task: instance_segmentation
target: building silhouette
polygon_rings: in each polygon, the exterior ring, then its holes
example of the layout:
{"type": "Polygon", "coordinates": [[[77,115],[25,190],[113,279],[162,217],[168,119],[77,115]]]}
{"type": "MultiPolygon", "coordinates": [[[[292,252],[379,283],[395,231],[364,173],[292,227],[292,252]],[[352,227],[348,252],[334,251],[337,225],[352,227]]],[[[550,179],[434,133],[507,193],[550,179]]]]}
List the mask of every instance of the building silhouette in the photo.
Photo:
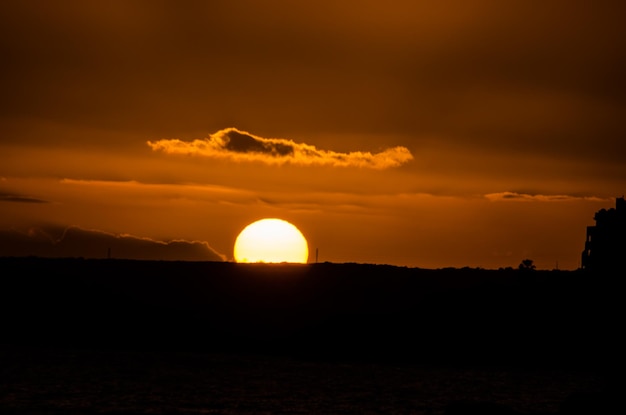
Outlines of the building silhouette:
{"type": "Polygon", "coordinates": [[[581,263],[582,269],[593,270],[619,270],[625,268],[626,264],[626,201],[623,196],[620,198],[616,198],[616,208],[602,209],[595,213],[594,218],[596,225],[587,227],[586,236],[585,247],[582,253],[581,263]]]}

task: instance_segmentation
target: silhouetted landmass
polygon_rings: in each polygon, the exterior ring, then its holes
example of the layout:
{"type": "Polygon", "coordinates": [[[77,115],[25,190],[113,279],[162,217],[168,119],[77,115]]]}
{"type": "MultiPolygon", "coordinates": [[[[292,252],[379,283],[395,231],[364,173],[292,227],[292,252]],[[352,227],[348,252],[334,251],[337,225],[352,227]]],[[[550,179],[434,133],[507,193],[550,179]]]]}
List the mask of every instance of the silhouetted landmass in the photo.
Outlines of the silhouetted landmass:
{"type": "Polygon", "coordinates": [[[161,241],[148,238],[143,238],[125,234],[114,234],[102,231],[85,229],[74,226],[65,227],[47,226],[45,227],[32,227],[25,230],[9,229],[0,229],[0,255],[7,257],[16,257],[31,256],[51,258],[79,257],[86,258],[119,258],[141,260],[217,261],[221,261],[225,258],[212,249],[206,242],[179,240],[161,241]]]}
{"type": "Polygon", "coordinates": [[[429,270],[378,265],[324,263],[307,265],[275,264],[240,264],[224,262],[188,262],[23,258],[1,258],[0,263],[0,319],[6,343],[95,346],[164,350],[205,350],[279,353],[313,358],[393,360],[452,365],[470,363],[541,365],[609,365],[616,352],[619,324],[618,276],[609,272],[458,269],[429,270]]]}

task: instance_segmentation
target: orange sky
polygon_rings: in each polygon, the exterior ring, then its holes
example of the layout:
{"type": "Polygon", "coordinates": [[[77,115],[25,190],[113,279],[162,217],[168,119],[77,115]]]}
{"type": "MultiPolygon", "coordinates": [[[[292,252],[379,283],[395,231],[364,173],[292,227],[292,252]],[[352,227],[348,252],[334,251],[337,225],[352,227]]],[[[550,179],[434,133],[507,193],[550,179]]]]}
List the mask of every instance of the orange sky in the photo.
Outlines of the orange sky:
{"type": "Polygon", "coordinates": [[[625,86],[626,60],[625,5],[616,1],[422,1],[304,2],[251,1],[0,1],[0,87],[0,254],[106,255],[107,238],[125,239],[112,255],[194,259],[231,259],[235,237],[250,221],[276,216],[294,223],[308,239],[312,254],[319,247],[319,261],[380,263],[422,267],[516,267],[524,257],[533,259],[539,268],[578,268],[587,225],[592,225],[595,210],[614,207],[614,198],[626,193],[625,86]],[[52,251],[41,241],[60,240],[52,251]]]}

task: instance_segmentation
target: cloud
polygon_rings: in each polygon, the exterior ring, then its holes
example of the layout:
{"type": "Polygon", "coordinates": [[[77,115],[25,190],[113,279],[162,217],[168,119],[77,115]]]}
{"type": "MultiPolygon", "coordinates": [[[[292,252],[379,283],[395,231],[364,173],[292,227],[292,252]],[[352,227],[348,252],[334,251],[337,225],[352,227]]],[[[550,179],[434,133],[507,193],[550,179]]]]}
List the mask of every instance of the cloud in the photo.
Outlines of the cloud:
{"type": "Polygon", "coordinates": [[[593,196],[583,196],[561,195],[552,195],[530,194],[511,192],[501,192],[486,194],[483,196],[490,201],[496,202],[501,201],[507,201],[530,202],[536,201],[543,202],[550,202],[571,201],[578,200],[599,201],[610,200],[608,199],[604,199],[593,196]]]}
{"type": "Polygon", "coordinates": [[[47,201],[40,199],[14,193],[10,193],[0,192],[0,202],[7,202],[30,203],[48,203],[47,201]]]}
{"type": "Polygon", "coordinates": [[[168,154],[177,154],[196,155],[238,161],[258,161],[273,165],[291,164],[305,166],[359,167],[377,169],[383,169],[400,166],[412,160],[413,156],[407,148],[400,146],[389,148],[378,153],[364,152],[360,151],[345,153],[319,149],[312,145],[301,143],[297,143],[291,140],[279,138],[263,138],[232,128],[227,128],[212,134],[207,139],[199,139],[189,142],[176,139],[164,139],[156,141],[148,141],[147,144],[155,151],[162,151],[168,154]]]}
{"type": "Polygon", "coordinates": [[[226,260],[225,256],[217,252],[205,242],[180,240],[164,241],[138,237],[126,234],[114,234],[96,230],[90,230],[72,226],[63,229],[56,227],[41,228],[35,227],[22,231],[14,229],[6,230],[0,230],[0,256],[23,256],[105,258],[109,256],[114,258],[147,260],[213,261],[222,261],[226,260]]]}

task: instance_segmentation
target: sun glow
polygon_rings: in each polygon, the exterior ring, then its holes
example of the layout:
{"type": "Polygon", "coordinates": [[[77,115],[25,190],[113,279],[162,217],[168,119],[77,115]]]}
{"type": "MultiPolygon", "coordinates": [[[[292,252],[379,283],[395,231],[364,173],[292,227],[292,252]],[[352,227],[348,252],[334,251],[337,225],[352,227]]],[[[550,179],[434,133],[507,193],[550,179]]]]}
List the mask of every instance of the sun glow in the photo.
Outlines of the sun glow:
{"type": "Polygon", "coordinates": [[[282,262],[295,263],[306,263],[308,259],[308,247],[307,242],[302,233],[292,224],[280,219],[271,218],[257,221],[245,227],[237,237],[234,248],[234,257],[236,262],[249,263],[278,263],[282,262]]]}

